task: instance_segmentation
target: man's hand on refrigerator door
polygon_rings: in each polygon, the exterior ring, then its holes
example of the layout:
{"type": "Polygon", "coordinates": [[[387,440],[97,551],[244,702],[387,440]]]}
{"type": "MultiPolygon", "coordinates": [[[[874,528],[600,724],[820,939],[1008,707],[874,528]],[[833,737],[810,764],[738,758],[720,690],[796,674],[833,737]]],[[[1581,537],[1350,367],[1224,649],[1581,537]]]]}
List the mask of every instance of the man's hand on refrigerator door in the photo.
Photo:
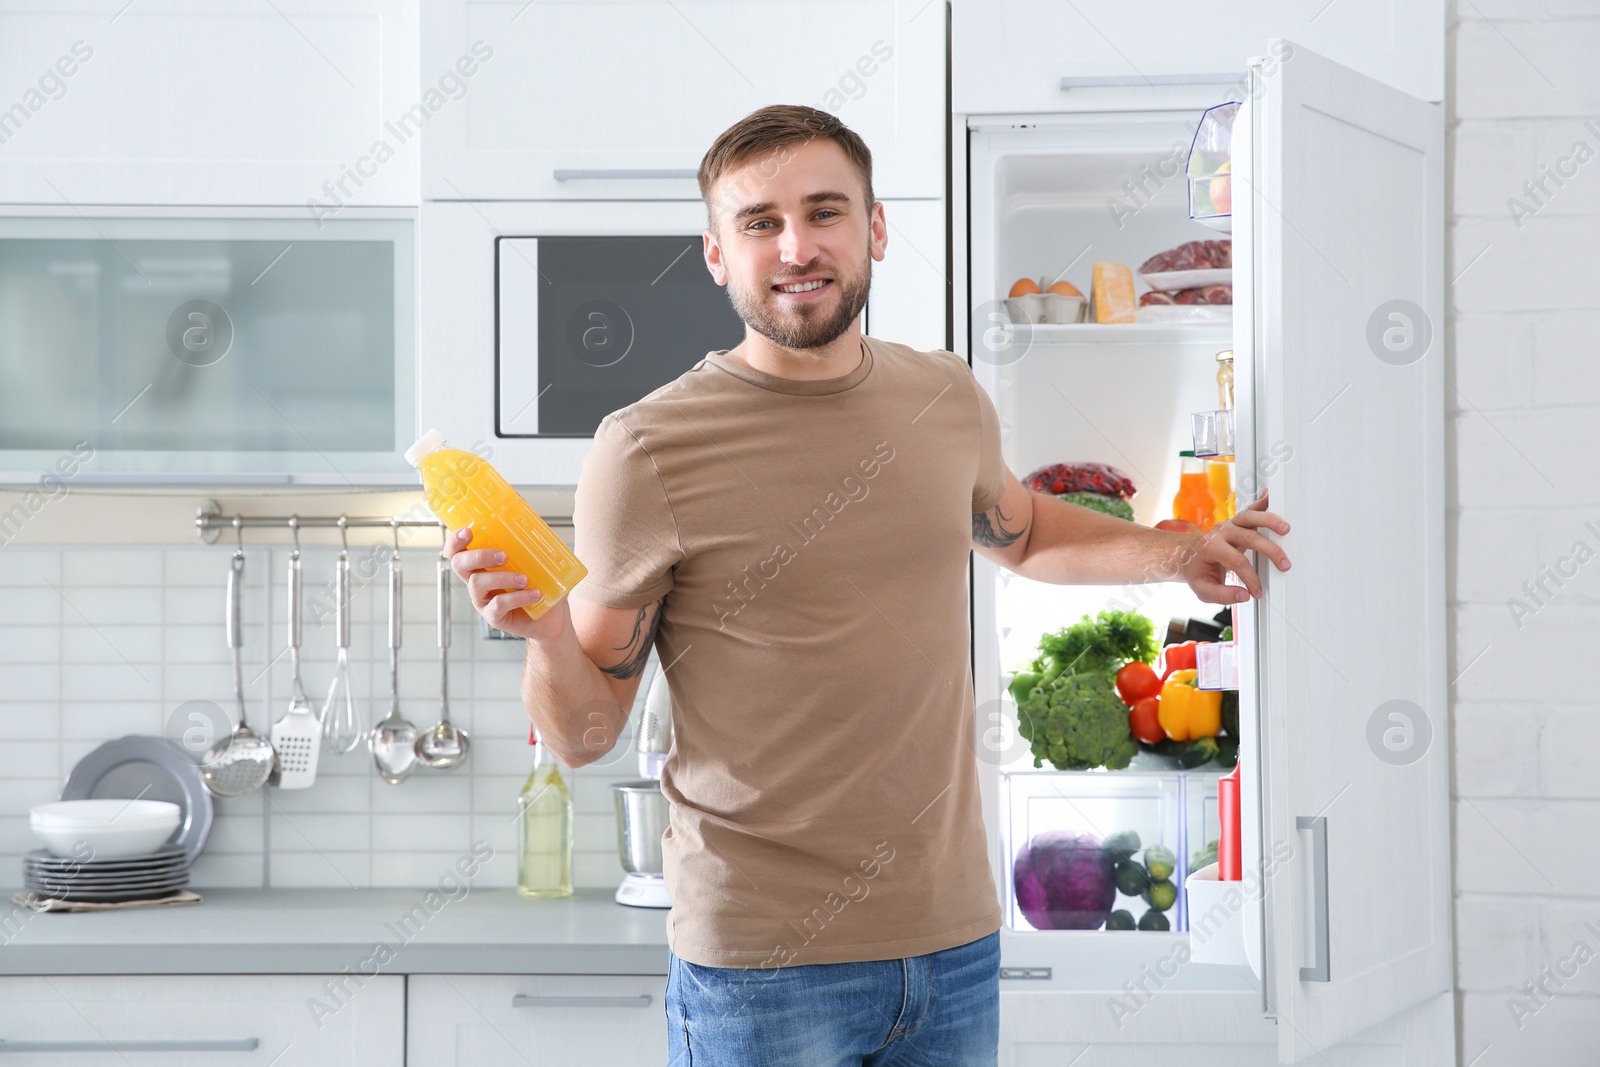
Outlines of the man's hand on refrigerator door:
{"type": "Polygon", "coordinates": [[[467,587],[474,608],[494,627],[504,632],[528,639],[541,641],[559,637],[572,627],[567,599],[563,599],[538,619],[532,619],[522,608],[536,603],[541,597],[539,589],[527,587],[527,576],[511,571],[490,569],[505,564],[505,555],[495,548],[469,549],[473,530],[465,527],[449,535],[444,551],[454,570],[467,587]]]}
{"type": "Polygon", "coordinates": [[[1245,551],[1255,551],[1272,560],[1280,571],[1288,570],[1291,564],[1283,548],[1260,531],[1271,531],[1281,535],[1289,530],[1288,521],[1266,510],[1268,495],[1264,490],[1260,497],[1230,519],[1203,533],[1194,534],[1182,558],[1180,576],[1203,602],[1225,604],[1262,596],[1262,585],[1245,551]],[[1226,575],[1230,571],[1244,583],[1244,589],[1226,584],[1226,575]]]}

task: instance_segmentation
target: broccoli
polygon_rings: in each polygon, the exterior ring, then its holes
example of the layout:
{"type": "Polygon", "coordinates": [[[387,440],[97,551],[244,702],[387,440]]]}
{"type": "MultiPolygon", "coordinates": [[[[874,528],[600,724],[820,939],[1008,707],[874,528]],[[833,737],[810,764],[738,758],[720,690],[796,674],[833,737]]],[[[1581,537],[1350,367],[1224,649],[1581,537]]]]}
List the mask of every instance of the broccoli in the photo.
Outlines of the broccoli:
{"type": "Polygon", "coordinates": [[[1047,759],[1058,770],[1085,770],[1102,766],[1114,770],[1126,768],[1138,750],[1129,728],[1127,708],[1116,694],[1111,680],[1102,673],[1063,674],[1033,686],[1019,707],[1019,733],[1030,742],[1036,769],[1047,759]]]}
{"type": "Polygon", "coordinates": [[[1152,663],[1158,650],[1152,621],[1137,612],[1108,610],[1040,638],[1038,656],[1012,681],[1011,692],[1018,705],[1019,731],[1031,744],[1036,768],[1047,758],[1057,770],[1080,770],[1104,766],[1111,770],[1126,768],[1138,750],[1128,725],[1128,709],[1113,689],[1114,672],[1133,659],[1152,663]]]}

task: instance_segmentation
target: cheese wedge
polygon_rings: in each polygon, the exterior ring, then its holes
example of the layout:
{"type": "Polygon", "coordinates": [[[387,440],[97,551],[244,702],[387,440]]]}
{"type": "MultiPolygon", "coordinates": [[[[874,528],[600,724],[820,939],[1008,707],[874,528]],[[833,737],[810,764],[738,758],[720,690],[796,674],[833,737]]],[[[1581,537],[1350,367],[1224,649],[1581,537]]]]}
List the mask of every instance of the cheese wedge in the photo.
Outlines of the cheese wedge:
{"type": "Polygon", "coordinates": [[[1092,318],[1095,323],[1135,323],[1136,303],[1132,273],[1128,266],[1106,262],[1096,262],[1093,267],[1093,278],[1091,294],[1092,318]]]}

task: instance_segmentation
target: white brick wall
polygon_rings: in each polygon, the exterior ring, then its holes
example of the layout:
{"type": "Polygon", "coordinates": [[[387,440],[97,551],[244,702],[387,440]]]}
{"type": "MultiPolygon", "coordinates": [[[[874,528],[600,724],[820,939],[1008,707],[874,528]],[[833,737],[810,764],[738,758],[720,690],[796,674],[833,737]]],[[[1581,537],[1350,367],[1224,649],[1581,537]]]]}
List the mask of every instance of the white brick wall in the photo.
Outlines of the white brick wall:
{"type": "Polygon", "coordinates": [[[1593,1062],[1600,1029],[1600,850],[1593,827],[1600,818],[1600,780],[1592,757],[1600,740],[1600,705],[1590,694],[1597,669],[1590,636],[1600,629],[1600,533],[1600,471],[1595,436],[1600,417],[1600,277],[1592,250],[1600,236],[1600,89],[1593,56],[1600,50],[1600,4],[1592,0],[1460,0],[1452,5],[1450,130],[1451,424],[1455,474],[1450,488],[1455,764],[1457,980],[1460,991],[1460,1063],[1483,1067],[1593,1062]],[[1537,606],[1522,588],[1569,553],[1580,539],[1597,555],[1558,587],[1549,580],[1537,606]],[[1581,140],[1595,155],[1533,203],[1522,185],[1545,174],[1581,140]],[[1517,623],[1506,602],[1514,596],[1538,611],[1517,623]],[[1538,210],[1518,223],[1506,202],[1513,196],[1538,210]]]}
{"type": "MultiPolygon", "coordinates": [[[[57,797],[65,776],[82,756],[108,739],[132,733],[180,737],[186,722],[172,720],[184,701],[210,700],[232,716],[231,666],[222,627],[229,546],[179,548],[43,547],[8,546],[0,556],[0,717],[6,742],[0,746],[0,887],[21,885],[21,854],[38,846],[28,827],[28,807],[57,797]]],[[[455,583],[450,680],[452,720],[472,735],[468,762],[449,773],[420,770],[398,787],[379,780],[364,744],[345,757],[321,754],[318,780],[310,789],[217,800],[213,832],[193,871],[194,886],[415,886],[432,884],[481,838],[496,850],[479,885],[515,885],[515,801],[531,767],[526,714],[517,695],[523,643],[484,641],[464,589],[455,583]]],[[[284,627],[286,549],[247,546],[244,647],[247,713],[258,734],[288,707],[290,686],[284,627]]],[[[439,703],[434,583],[436,550],[403,551],[404,588],[400,686],[402,712],[421,730],[437,722],[439,703]]],[[[568,773],[576,808],[574,880],[577,885],[614,887],[621,880],[610,782],[637,778],[631,731],[607,761],[568,773]]],[[[384,579],[353,589],[351,667],[359,714],[369,726],[389,711],[384,579]]],[[[303,617],[303,678],[315,706],[320,707],[333,674],[335,637],[331,614],[320,628],[309,605],[303,617]]],[[[332,577],[336,549],[307,547],[302,554],[306,604],[332,577]]]]}

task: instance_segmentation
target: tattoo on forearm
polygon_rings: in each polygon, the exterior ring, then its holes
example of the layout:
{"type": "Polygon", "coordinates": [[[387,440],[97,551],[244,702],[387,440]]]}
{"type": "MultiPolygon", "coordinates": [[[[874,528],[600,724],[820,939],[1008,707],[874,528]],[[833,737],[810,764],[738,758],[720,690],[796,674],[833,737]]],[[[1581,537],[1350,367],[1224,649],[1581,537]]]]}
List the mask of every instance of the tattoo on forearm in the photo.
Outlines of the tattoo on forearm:
{"type": "Polygon", "coordinates": [[[1027,528],[1026,521],[1014,532],[1006,529],[1003,524],[1007,518],[997,504],[992,510],[996,518],[992,524],[988,512],[973,514],[972,519],[972,535],[974,542],[981,546],[1003,548],[1012,545],[1020,538],[1027,528]]]}
{"type": "Polygon", "coordinates": [[[639,676],[646,665],[661,618],[661,604],[641,606],[636,617],[633,631],[628,641],[622,646],[618,646],[615,650],[625,653],[625,658],[616,665],[600,668],[603,673],[618,679],[627,679],[639,676]]]}

